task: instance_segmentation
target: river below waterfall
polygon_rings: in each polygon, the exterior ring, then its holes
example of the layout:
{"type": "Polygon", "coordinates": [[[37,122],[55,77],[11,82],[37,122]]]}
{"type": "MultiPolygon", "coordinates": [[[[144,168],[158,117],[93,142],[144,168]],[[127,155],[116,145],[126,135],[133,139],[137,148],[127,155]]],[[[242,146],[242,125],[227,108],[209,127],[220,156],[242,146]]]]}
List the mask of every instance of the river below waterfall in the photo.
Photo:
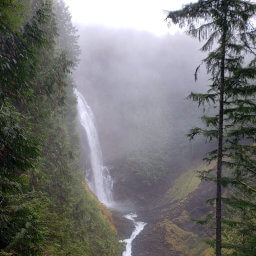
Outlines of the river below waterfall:
{"type": "Polygon", "coordinates": [[[132,221],[134,225],[134,230],[129,238],[122,241],[126,243],[126,247],[125,250],[122,255],[123,256],[132,256],[132,243],[137,236],[142,232],[146,224],[146,223],[140,221],[136,221],[137,215],[135,213],[131,213],[124,216],[127,219],[132,221]]]}

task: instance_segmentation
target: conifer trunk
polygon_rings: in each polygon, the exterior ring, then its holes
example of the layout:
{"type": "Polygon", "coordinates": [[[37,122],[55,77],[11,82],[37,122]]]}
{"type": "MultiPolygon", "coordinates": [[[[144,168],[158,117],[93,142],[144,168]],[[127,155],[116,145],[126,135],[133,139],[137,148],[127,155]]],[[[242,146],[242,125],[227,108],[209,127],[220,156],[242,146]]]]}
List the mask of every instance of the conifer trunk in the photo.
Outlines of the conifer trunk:
{"type": "Polygon", "coordinates": [[[222,256],[222,225],[221,226],[222,218],[222,199],[221,201],[222,195],[222,169],[223,147],[223,130],[224,108],[224,101],[225,79],[225,67],[226,45],[227,23],[227,12],[228,10],[227,5],[227,1],[223,0],[223,4],[222,5],[224,13],[223,22],[223,31],[221,43],[222,51],[221,57],[220,78],[220,89],[219,108],[219,112],[218,135],[218,144],[217,167],[217,178],[216,201],[216,256],[222,256]]]}
{"type": "MultiPolygon", "coordinates": [[[[222,204],[221,200],[222,190],[221,182],[222,178],[222,159],[223,155],[222,151],[223,143],[223,112],[224,80],[224,70],[222,67],[221,74],[220,97],[219,114],[218,135],[218,148],[217,169],[217,180],[216,201],[216,254],[217,256],[221,256],[222,239],[221,234],[221,228],[222,208],[222,204]]],[[[226,64],[225,63],[222,59],[222,64],[226,64]]]]}

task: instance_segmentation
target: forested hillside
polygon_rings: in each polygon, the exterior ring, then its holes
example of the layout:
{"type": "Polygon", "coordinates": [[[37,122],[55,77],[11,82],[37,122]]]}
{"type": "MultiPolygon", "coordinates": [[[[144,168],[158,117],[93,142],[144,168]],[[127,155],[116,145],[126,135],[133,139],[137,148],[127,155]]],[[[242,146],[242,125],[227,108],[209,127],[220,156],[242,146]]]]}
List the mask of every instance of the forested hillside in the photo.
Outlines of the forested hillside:
{"type": "Polygon", "coordinates": [[[0,240],[0,255],[6,256],[21,255],[28,256],[45,255],[54,256],[58,255],[111,256],[120,255],[121,251],[116,232],[107,219],[102,213],[103,209],[89,192],[84,181],[84,175],[80,167],[79,140],[76,130],[76,100],[73,93],[74,84],[71,78],[71,73],[79,58],[79,50],[76,31],[71,22],[70,14],[62,1],[40,0],[42,1],[16,0],[10,1],[5,0],[0,2],[0,99],[0,240]]]}

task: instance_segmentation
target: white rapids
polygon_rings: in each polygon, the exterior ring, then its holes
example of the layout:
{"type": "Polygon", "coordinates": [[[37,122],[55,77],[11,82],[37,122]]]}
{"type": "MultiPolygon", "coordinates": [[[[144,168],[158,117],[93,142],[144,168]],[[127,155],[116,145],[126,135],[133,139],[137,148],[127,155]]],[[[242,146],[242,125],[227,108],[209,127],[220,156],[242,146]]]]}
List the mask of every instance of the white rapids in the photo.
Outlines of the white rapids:
{"type": "Polygon", "coordinates": [[[87,135],[90,152],[90,160],[91,164],[92,178],[89,180],[87,182],[90,189],[97,197],[100,202],[109,207],[113,206],[113,194],[112,196],[113,181],[110,175],[107,167],[103,165],[102,153],[95,124],[94,114],[81,93],[76,89],[74,91],[77,97],[78,104],[77,105],[80,122],[85,131],[87,135]]]}
{"type": "Polygon", "coordinates": [[[133,233],[132,233],[130,238],[124,240],[122,241],[126,243],[126,248],[122,255],[123,256],[132,256],[132,243],[135,238],[142,232],[146,224],[146,223],[134,220],[137,218],[137,215],[132,213],[124,216],[127,219],[131,220],[133,223],[135,227],[133,233]]]}

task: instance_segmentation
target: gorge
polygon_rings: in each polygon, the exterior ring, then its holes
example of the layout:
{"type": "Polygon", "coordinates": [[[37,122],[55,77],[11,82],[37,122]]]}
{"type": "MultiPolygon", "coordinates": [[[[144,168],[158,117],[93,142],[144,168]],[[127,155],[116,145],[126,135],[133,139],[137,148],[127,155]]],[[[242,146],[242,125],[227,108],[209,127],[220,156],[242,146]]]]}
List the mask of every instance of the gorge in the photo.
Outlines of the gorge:
{"type": "MultiPolygon", "coordinates": [[[[82,55],[81,63],[74,75],[79,91],[93,110],[97,124],[98,136],[101,146],[104,165],[108,166],[109,172],[112,178],[112,198],[121,206],[122,216],[128,214],[135,213],[139,216],[136,220],[147,224],[132,242],[132,256],[148,256],[168,255],[171,250],[173,255],[198,255],[206,249],[201,239],[205,231],[189,220],[201,216],[210,210],[203,204],[207,198],[212,195],[212,187],[208,187],[197,178],[194,169],[203,168],[201,160],[205,151],[212,147],[200,140],[190,143],[185,136],[192,124],[198,122],[199,111],[196,105],[183,98],[191,89],[186,85],[193,84],[193,65],[200,56],[196,55],[197,43],[180,35],[175,37],[168,36],[159,38],[147,33],[124,30],[114,30],[97,27],[80,28],[80,46],[87,51],[82,55]],[[190,61],[181,69],[176,64],[178,58],[182,58],[187,54],[191,56],[190,61]],[[166,73],[166,66],[173,68],[171,72],[166,73]],[[183,45],[182,52],[179,48],[183,45]]],[[[134,226],[126,225],[127,219],[113,220],[121,240],[128,239],[134,230],[134,226]]],[[[207,77],[203,77],[196,86],[200,88],[207,77]]],[[[84,169],[91,169],[88,158],[84,169]]],[[[90,155],[90,150],[87,150],[84,159],[90,155]]],[[[87,139],[83,138],[83,144],[90,143],[87,139]]],[[[93,177],[89,175],[89,185],[93,177]]],[[[115,216],[115,205],[112,209],[115,216]]]]}
{"type": "MultiPolygon", "coordinates": [[[[193,77],[189,79],[181,74],[181,68],[176,65],[178,59],[187,54],[191,55],[191,63],[187,63],[182,70],[188,74],[193,72],[193,64],[197,58],[195,52],[191,51],[191,43],[196,50],[197,44],[191,40],[185,41],[183,36],[159,38],[143,32],[104,29],[99,27],[80,28],[80,44],[86,51],[82,56],[81,63],[74,75],[79,91],[93,111],[97,124],[98,135],[93,135],[100,143],[101,149],[94,150],[103,159],[98,166],[108,165],[108,172],[99,176],[106,181],[107,186],[111,192],[112,203],[96,194],[94,178],[96,174],[91,174],[93,161],[91,149],[85,148],[86,152],[83,157],[84,167],[87,171],[87,180],[90,188],[97,196],[118,218],[114,222],[121,240],[132,241],[132,256],[149,256],[167,255],[171,251],[173,256],[178,255],[197,255],[207,249],[200,239],[204,236],[204,231],[189,219],[199,217],[208,212],[210,208],[204,207],[204,202],[212,193],[211,188],[201,182],[194,172],[195,168],[203,168],[201,160],[205,151],[212,146],[199,140],[192,143],[187,140],[185,136],[193,122],[197,122],[198,108],[190,102],[183,98],[190,89],[186,87],[187,82],[193,84],[193,77]],[[139,216],[133,219],[138,223],[133,224],[133,220],[126,224],[127,220],[122,217],[133,218],[133,212],[139,216]],[[166,66],[172,66],[172,72],[166,73],[166,66]],[[183,44],[183,53],[177,47],[183,44]],[[137,234],[136,228],[142,232],[137,234]]],[[[90,138],[82,137],[82,143],[90,148],[90,138]]],[[[201,87],[205,78],[196,86],[201,87]]],[[[78,106],[83,101],[78,98],[78,106]]],[[[100,173],[105,172],[99,166],[100,173]]],[[[128,244],[126,252],[130,250],[128,244]]],[[[91,110],[86,110],[92,115],[91,110]]]]}
{"type": "Polygon", "coordinates": [[[175,26],[167,33],[160,33],[160,9],[164,1],[131,1],[31,0],[0,1],[0,214],[0,256],[169,256],[256,255],[256,175],[255,171],[256,139],[255,117],[256,37],[253,19],[256,13],[256,4],[249,0],[227,0],[181,1],[167,1],[170,5],[162,20],[167,30],[166,21],[175,26]],[[174,25],[187,28],[188,36],[174,25]]]}

